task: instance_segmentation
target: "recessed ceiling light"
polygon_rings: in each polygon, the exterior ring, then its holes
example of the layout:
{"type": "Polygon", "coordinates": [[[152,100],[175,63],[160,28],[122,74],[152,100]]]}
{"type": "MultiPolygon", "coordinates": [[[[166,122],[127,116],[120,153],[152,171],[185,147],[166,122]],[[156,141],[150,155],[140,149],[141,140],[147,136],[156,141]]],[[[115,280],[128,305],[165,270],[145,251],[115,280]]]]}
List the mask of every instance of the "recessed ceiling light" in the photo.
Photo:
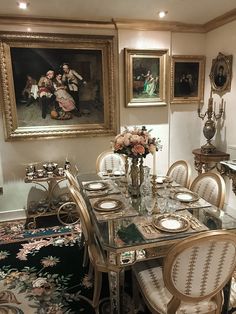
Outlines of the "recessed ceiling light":
{"type": "Polygon", "coordinates": [[[29,2],[24,1],[21,1],[17,2],[17,4],[19,8],[19,9],[26,10],[28,8],[29,4],[29,2]]]}
{"type": "Polygon", "coordinates": [[[159,10],[158,15],[160,18],[164,18],[168,13],[168,11],[160,11],[159,10]]]}

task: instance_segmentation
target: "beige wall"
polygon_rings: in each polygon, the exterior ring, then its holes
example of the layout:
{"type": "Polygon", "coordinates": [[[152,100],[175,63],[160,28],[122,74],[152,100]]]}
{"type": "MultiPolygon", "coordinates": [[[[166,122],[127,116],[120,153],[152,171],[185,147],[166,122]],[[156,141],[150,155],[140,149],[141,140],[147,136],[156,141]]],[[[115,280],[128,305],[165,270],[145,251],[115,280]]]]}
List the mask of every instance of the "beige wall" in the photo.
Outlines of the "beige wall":
{"type": "MultiPolygon", "coordinates": [[[[190,34],[150,31],[118,30],[119,72],[119,94],[120,116],[120,126],[145,125],[153,129],[153,134],[161,139],[164,149],[158,153],[158,174],[165,173],[170,163],[178,159],[186,159],[193,165],[192,149],[199,147],[202,140],[202,129],[201,122],[196,113],[197,106],[192,104],[179,104],[153,107],[131,108],[125,108],[124,87],[124,71],[123,48],[148,49],[168,49],[170,56],[175,54],[192,55],[207,55],[205,104],[209,93],[209,72],[211,59],[220,51],[224,53],[235,53],[236,46],[233,42],[233,25],[230,24],[206,35],[202,34],[190,34]],[[228,31],[232,34],[229,41],[234,46],[226,49],[229,45],[224,40],[228,31]],[[219,33],[221,38],[219,42],[219,33]]],[[[94,171],[96,157],[102,151],[108,148],[111,138],[105,137],[73,138],[30,141],[4,142],[1,120],[0,144],[1,148],[0,159],[3,171],[3,183],[4,193],[0,198],[0,211],[21,209],[26,206],[29,187],[23,181],[25,164],[35,161],[55,160],[63,163],[67,155],[72,163],[76,163],[82,172],[94,171]]],[[[225,97],[227,101],[226,126],[222,134],[226,134],[227,140],[232,144],[236,144],[233,137],[232,129],[235,135],[235,126],[228,121],[234,117],[230,113],[234,111],[233,94],[231,93],[225,97]]],[[[53,32],[53,30],[40,28],[35,31],[53,32]]],[[[81,31],[73,29],[73,33],[86,33],[85,29],[81,31]]],[[[72,32],[68,30],[56,29],[55,32],[72,32]]],[[[153,164],[149,155],[145,163],[153,164]]],[[[235,196],[229,200],[235,205],[235,196]]],[[[235,91],[235,78],[231,87],[235,91]]],[[[224,144],[220,141],[219,146],[224,144]]]]}
{"type": "MultiPolygon", "coordinates": [[[[223,97],[226,102],[225,111],[225,119],[222,124],[221,128],[218,129],[217,135],[215,139],[215,143],[218,148],[231,154],[231,159],[236,159],[236,122],[235,118],[236,114],[236,100],[235,96],[236,86],[236,32],[235,34],[236,21],[235,21],[208,33],[206,36],[206,54],[207,58],[206,63],[206,70],[208,75],[209,75],[212,62],[212,59],[215,58],[218,54],[220,52],[226,55],[233,55],[232,73],[231,92],[226,93],[223,97]]],[[[236,209],[236,195],[232,191],[232,182],[226,178],[226,183],[227,185],[226,192],[227,190],[226,205],[236,209]]],[[[209,96],[210,89],[210,85],[209,80],[206,80],[205,97],[205,104],[207,103],[207,99],[209,96]]],[[[219,95],[214,95],[214,100],[219,106],[220,99],[219,95]]]]}

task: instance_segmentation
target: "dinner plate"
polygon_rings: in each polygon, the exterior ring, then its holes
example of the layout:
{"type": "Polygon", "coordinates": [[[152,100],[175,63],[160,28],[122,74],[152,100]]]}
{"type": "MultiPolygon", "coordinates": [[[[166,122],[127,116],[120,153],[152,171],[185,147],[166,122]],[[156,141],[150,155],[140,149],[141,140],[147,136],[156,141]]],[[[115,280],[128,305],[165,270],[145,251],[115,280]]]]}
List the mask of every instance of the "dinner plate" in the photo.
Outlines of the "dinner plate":
{"type": "Polygon", "coordinates": [[[198,200],[199,198],[198,194],[188,191],[179,191],[174,194],[174,198],[179,201],[184,202],[194,202],[198,200]]]}
{"type": "Polygon", "coordinates": [[[108,188],[108,184],[106,182],[98,181],[96,182],[91,182],[87,183],[84,185],[84,189],[90,191],[95,191],[104,190],[108,188]]]}
{"type": "Polygon", "coordinates": [[[167,176],[157,176],[156,181],[158,184],[169,183],[173,181],[173,179],[171,177],[167,176]]]}
{"type": "Polygon", "coordinates": [[[104,199],[102,199],[95,202],[93,206],[95,210],[105,212],[121,210],[122,208],[123,203],[120,201],[116,199],[108,198],[104,199]]]}
{"type": "Polygon", "coordinates": [[[175,214],[164,214],[159,216],[154,219],[153,224],[156,228],[162,231],[169,232],[174,232],[172,233],[178,232],[182,232],[188,230],[190,226],[190,222],[185,218],[182,216],[175,214]]]}

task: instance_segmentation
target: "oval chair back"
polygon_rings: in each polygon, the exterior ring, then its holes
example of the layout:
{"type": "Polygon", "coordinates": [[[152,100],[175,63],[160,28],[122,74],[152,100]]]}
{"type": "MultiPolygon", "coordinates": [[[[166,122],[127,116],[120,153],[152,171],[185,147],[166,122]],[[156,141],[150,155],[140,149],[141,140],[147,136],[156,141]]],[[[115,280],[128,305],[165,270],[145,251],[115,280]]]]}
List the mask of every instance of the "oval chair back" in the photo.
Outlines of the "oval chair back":
{"type": "Polygon", "coordinates": [[[187,161],[181,160],[174,162],[170,167],[167,172],[167,176],[171,177],[174,181],[184,187],[188,188],[190,184],[191,173],[191,169],[190,165],[187,161]]]}
{"type": "Polygon", "coordinates": [[[191,184],[190,189],[191,191],[195,192],[201,197],[211,204],[214,205],[219,208],[222,208],[224,204],[225,196],[225,183],[223,179],[219,174],[211,172],[208,172],[201,174],[195,178],[191,184]]]}
{"type": "Polygon", "coordinates": [[[114,171],[118,170],[119,171],[124,170],[125,162],[125,157],[122,155],[114,152],[110,150],[108,150],[103,152],[97,157],[96,164],[96,171],[97,173],[101,172],[114,171]]]}
{"type": "MultiPolygon", "coordinates": [[[[218,298],[219,303],[216,313],[221,313],[221,308],[223,301],[221,292],[223,288],[232,276],[236,265],[236,235],[226,231],[210,231],[186,239],[172,248],[168,253],[164,265],[164,281],[167,288],[174,297],[170,302],[169,307],[173,306],[171,313],[175,313],[176,308],[176,304],[180,304],[180,301],[187,302],[200,302],[211,298],[219,293],[218,298]]],[[[191,308],[191,303],[188,313],[196,313],[191,308]]]]}

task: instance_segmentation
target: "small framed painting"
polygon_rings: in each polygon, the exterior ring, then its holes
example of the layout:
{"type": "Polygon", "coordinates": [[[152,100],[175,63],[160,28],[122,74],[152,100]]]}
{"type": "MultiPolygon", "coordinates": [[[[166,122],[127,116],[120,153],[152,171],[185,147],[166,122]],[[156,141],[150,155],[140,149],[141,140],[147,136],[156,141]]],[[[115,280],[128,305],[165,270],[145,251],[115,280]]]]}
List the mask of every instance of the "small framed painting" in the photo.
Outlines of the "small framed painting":
{"type": "Polygon", "coordinates": [[[146,50],[130,49],[124,48],[125,58],[125,80],[126,102],[126,107],[138,107],[149,106],[166,105],[166,76],[167,50],[146,50]]]}
{"type": "Polygon", "coordinates": [[[230,55],[227,56],[221,53],[220,52],[216,58],[212,60],[212,65],[210,75],[211,87],[213,92],[219,94],[221,97],[225,92],[230,92],[231,88],[232,70],[232,61],[233,57],[234,56],[230,55]]]}
{"type": "Polygon", "coordinates": [[[205,56],[181,55],[173,55],[171,62],[171,103],[196,103],[203,102],[204,92],[205,64],[205,56]]]}

